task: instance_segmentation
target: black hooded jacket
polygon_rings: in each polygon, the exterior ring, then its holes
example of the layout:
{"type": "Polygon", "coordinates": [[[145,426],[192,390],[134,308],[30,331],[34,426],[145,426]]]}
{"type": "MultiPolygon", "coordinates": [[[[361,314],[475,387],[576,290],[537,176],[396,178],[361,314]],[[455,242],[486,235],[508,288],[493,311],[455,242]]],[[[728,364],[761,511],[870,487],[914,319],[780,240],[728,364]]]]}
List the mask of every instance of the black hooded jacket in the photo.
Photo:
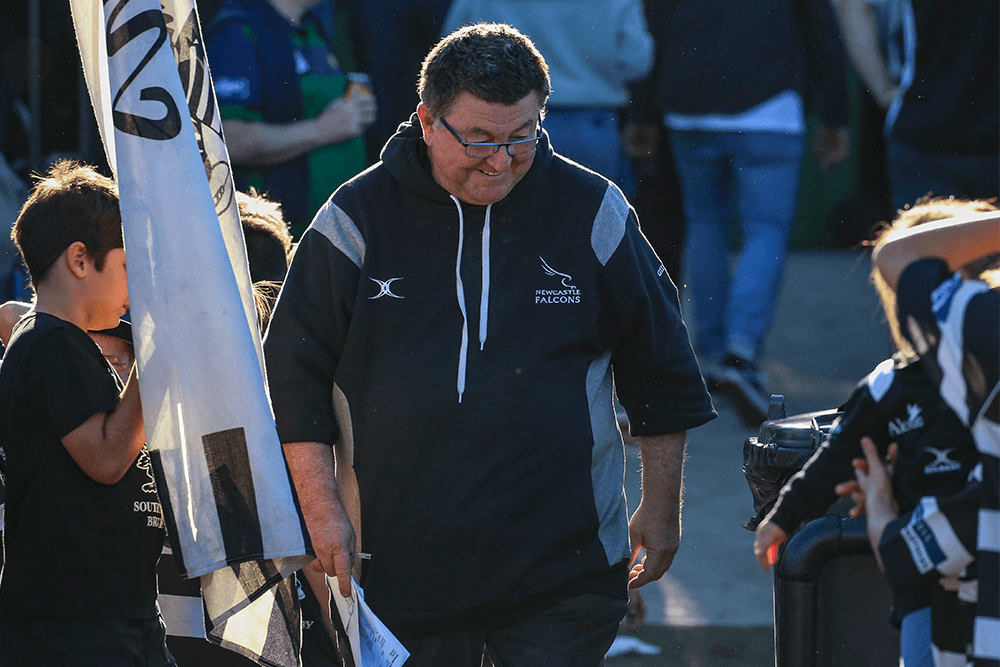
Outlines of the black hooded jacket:
{"type": "Polygon", "coordinates": [[[625,599],[625,564],[630,556],[623,491],[624,457],[612,399],[612,379],[637,435],[673,433],[698,426],[715,415],[680,315],[676,289],[639,230],[635,214],[616,185],[554,154],[543,136],[530,169],[505,199],[490,206],[470,206],[449,195],[432,177],[416,115],[385,145],[381,162],[338,189],[302,237],[264,341],[270,387],[281,442],[353,442],[354,468],[360,489],[362,550],[372,553],[361,580],[367,602],[391,629],[431,626],[450,629],[514,608],[524,612],[561,591],[608,592],[625,599]]]}

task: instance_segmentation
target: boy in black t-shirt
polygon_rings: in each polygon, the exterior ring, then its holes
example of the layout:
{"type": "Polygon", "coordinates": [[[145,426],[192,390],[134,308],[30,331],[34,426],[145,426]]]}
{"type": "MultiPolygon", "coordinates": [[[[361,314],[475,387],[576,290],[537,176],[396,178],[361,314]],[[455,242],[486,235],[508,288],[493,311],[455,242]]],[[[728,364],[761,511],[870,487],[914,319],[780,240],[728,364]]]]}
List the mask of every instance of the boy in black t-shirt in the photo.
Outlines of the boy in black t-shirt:
{"type": "Polygon", "coordinates": [[[147,454],[136,371],[133,367],[124,385],[87,332],[114,328],[129,306],[118,192],[113,182],[89,168],[64,160],[36,183],[11,232],[30,274],[36,296],[33,310],[16,324],[0,373],[0,437],[6,482],[5,566],[0,581],[0,665],[56,664],[110,667],[130,665],[176,665],[166,648],[156,605],[155,566],[163,540],[163,521],[147,454]]]}

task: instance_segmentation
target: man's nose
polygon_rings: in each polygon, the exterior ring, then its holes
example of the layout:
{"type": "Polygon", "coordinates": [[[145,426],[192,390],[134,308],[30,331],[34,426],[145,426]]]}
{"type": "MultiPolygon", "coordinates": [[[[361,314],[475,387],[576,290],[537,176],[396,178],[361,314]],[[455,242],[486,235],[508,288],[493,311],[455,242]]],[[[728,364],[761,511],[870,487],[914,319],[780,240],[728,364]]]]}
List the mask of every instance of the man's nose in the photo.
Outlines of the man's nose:
{"type": "Polygon", "coordinates": [[[488,158],[486,160],[493,171],[500,172],[508,169],[512,161],[511,157],[507,152],[506,147],[501,147],[500,149],[488,158]]]}

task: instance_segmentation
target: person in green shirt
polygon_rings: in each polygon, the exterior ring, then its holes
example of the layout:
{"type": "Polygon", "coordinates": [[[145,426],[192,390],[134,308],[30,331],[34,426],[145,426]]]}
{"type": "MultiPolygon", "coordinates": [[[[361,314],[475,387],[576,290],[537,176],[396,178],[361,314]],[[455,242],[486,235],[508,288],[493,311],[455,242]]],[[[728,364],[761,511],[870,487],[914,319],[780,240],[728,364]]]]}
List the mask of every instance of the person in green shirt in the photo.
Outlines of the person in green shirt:
{"type": "Polygon", "coordinates": [[[227,144],[238,190],[255,187],[279,203],[297,239],[332,192],[367,166],[363,132],[375,120],[376,104],[368,86],[351,81],[355,63],[346,10],[336,8],[331,0],[226,0],[206,31],[206,45],[227,144]]]}

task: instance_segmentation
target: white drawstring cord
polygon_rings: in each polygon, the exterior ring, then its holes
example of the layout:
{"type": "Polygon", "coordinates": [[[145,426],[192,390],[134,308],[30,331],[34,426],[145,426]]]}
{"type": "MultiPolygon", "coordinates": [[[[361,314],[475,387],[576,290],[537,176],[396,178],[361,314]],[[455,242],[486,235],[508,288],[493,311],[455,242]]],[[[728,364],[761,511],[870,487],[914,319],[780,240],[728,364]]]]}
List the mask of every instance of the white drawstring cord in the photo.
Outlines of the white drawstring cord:
{"type": "Polygon", "coordinates": [[[466,381],[467,354],[468,342],[468,319],[465,302],[464,287],[461,275],[461,264],[464,241],[464,215],[460,201],[453,194],[451,198],[455,203],[458,209],[459,219],[459,225],[458,248],[456,262],[456,294],[463,321],[462,341],[459,356],[457,384],[458,400],[461,403],[466,381]]]}
{"type": "MultiPolygon", "coordinates": [[[[461,275],[461,265],[464,243],[464,213],[460,202],[456,197],[450,196],[457,206],[459,217],[459,227],[458,248],[456,262],[456,294],[463,320],[462,342],[459,357],[457,387],[460,402],[461,404],[466,382],[468,349],[468,317],[465,301],[464,286],[461,275]]],[[[488,331],[488,313],[490,278],[490,222],[491,204],[487,206],[482,237],[482,284],[481,289],[479,335],[480,350],[484,349],[488,331]]]]}
{"type": "Polygon", "coordinates": [[[490,216],[492,204],[489,204],[486,210],[484,226],[482,237],[482,276],[479,333],[480,350],[483,350],[487,337],[488,305],[489,301],[490,279],[490,216]]]}

